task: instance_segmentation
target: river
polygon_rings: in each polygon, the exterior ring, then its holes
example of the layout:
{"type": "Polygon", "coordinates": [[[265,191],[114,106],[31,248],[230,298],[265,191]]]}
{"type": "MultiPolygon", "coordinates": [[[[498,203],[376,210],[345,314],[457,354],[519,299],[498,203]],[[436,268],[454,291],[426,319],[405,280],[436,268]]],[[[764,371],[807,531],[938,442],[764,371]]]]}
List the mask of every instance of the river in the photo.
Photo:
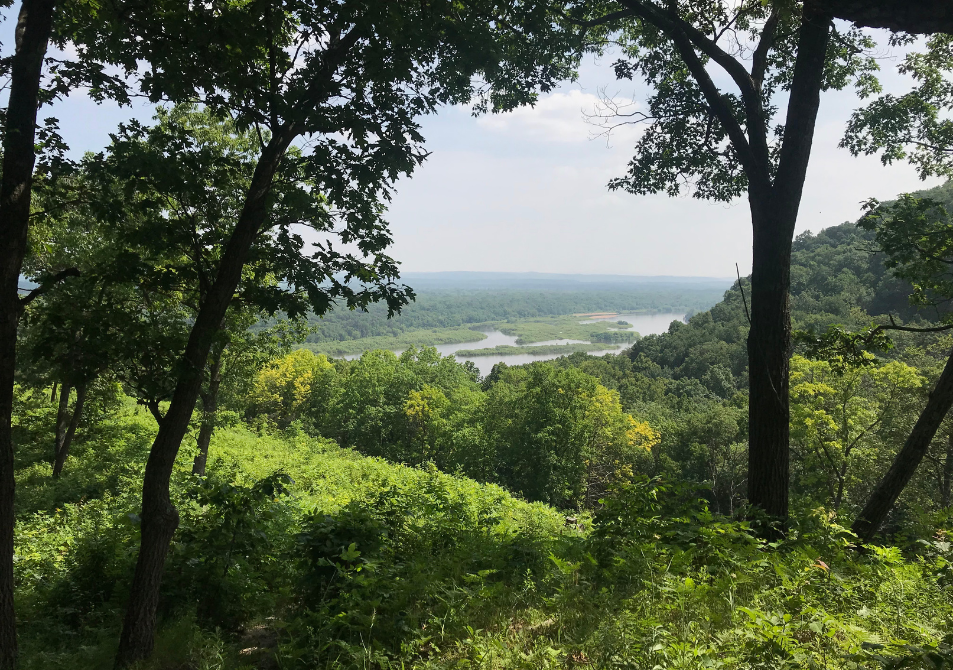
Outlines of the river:
{"type": "MultiPolygon", "coordinates": [[[[634,330],[643,336],[666,332],[671,322],[684,319],[684,314],[678,313],[668,314],[620,314],[604,320],[625,321],[632,325],[628,327],[619,326],[619,330],[634,330]]],[[[564,354],[554,353],[543,355],[520,354],[465,357],[458,357],[457,361],[472,361],[484,376],[490,372],[494,364],[504,361],[508,365],[519,365],[537,361],[554,359],[564,354]]],[[[499,331],[486,331],[487,338],[477,342],[437,345],[435,348],[444,356],[450,355],[461,349],[478,349],[491,348],[501,345],[516,345],[516,336],[506,335],[499,331]]],[[[553,341],[535,342],[530,346],[584,342],[580,340],[554,340],[553,341]]],[[[597,356],[607,353],[617,353],[627,346],[622,344],[622,348],[588,352],[597,356]]],[[[590,323],[596,320],[580,320],[584,323],[590,323]]],[[[345,357],[351,359],[360,357],[357,355],[345,357]]]]}

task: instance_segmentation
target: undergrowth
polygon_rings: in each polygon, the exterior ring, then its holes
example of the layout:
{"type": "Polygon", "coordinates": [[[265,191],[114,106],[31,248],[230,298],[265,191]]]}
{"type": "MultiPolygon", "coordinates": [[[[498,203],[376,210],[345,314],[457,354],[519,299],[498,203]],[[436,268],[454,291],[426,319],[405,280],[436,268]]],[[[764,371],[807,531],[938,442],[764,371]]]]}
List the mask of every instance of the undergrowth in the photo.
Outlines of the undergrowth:
{"type": "MultiPolygon", "coordinates": [[[[653,668],[808,668],[953,667],[948,632],[953,630],[953,549],[943,536],[914,539],[907,545],[858,551],[849,532],[824,510],[802,511],[784,541],[767,544],[744,522],[711,515],[695,491],[665,482],[641,480],[611,493],[591,519],[520,501],[501,488],[427,469],[415,469],[361,456],[295,430],[260,434],[238,425],[219,429],[212,444],[209,475],[202,480],[189,475],[192,453],[183,447],[173,491],[181,517],[164,578],[156,652],[146,668],[653,668]]],[[[50,479],[42,427],[48,419],[40,402],[20,409],[16,549],[17,602],[24,669],[110,668],[138,545],[138,496],[143,466],[155,427],[152,418],[132,407],[82,437],[61,480],[50,479]]]]}

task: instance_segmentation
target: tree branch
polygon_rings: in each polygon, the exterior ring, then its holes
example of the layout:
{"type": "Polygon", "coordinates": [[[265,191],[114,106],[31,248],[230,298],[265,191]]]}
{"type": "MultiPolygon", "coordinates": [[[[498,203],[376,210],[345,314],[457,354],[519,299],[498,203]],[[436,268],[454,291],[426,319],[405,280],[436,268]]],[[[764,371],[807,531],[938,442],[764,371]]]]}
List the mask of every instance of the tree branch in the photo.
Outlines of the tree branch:
{"type": "Polygon", "coordinates": [[[771,13],[763,28],[760,40],[752,56],[752,65],[751,78],[757,90],[760,91],[762,86],[767,66],[767,56],[775,42],[777,27],[780,17],[780,12],[777,5],[774,5],[771,13]]]}
{"type": "Polygon", "coordinates": [[[33,301],[53,288],[60,282],[69,277],[77,277],[81,274],[78,268],[68,268],[57,273],[43,282],[24,296],[20,298],[20,308],[21,310],[33,301]]]}
{"type": "Polygon", "coordinates": [[[767,187],[770,180],[767,135],[760,95],[745,67],[711,40],[707,36],[673,12],[664,12],[658,8],[635,0],[617,0],[621,4],[630,9],[636,16],[660,29],[671,38],[684,62],[701,89],[712,111],[724,127],[736,150],[750,182],[767,187]],[[719,90],[712,80],[695,50],[696,48],[723,68],[739,88],[746,112],[748,131],[747,136],[719,90]]]}
{"type": "Polygon", "coordinates": [[[150,412],[153,416],[157,422],[157,424],[161,426],[164,417],[163,416],[160,410],[158,400],[150,400],[145,403],[150,412]]]}
{"type": "MultiPolygon", "coordinates": [[[[781,200],[776,206],[783,204],[791,206],[796,214],[800,201],[812,147],[828,48],[832,26],[831,15],[812,10],[811,5],[805,3],[798,41],[797,54],[788,102],[788,107],[777,170],[774,182],[780,192],[781,200]]],[[[796,222],[793,218],[789,224],[792,229],[796,222]]]]}
{"type": "Polygon", "coordinates": [[[872,330],[869,336],[888,330],[894,330],[908,332],[921,332],[925,333],[932,332],[942,332],[948,330],[953,329],[953,324],[949,324],[941,326],[924,328],[897,325],[892,314],[889,318],[891,322],[890,325],[882,325],[878,326],[872,330]]]}
{"type": "Polygon", "coordinates": [[[667,32],[677,30],[682,31],[695,47],[722,67],[739,88],[743,98],[753,96],[761,102],[751,77],[742,64],[694,26],[677,15],[674,11],[664,12],[657,7],[635,0],[616,0],[621,4],[646,21],[667,32]]]}
{"type": "Polygon", "coordinates": [[[903,0],[826,0],[825,3],[835,17],[851,21],[860,26],[883,28],[915,34],[929,34],[939,32],[953,32],[953,15],[947,0],[921,0],[917,1],[903,0]]]}
{"type": "Polygon", "coordinates": [[[574,19],[561,10],[558,12],[561,18],[574,25],[584,28],[589,28],[596,27],[607,24],[620,19],[634,16],[633,12],[627,9],[613,12],[601,17],[587,21],[582,21],[574,19]]]}

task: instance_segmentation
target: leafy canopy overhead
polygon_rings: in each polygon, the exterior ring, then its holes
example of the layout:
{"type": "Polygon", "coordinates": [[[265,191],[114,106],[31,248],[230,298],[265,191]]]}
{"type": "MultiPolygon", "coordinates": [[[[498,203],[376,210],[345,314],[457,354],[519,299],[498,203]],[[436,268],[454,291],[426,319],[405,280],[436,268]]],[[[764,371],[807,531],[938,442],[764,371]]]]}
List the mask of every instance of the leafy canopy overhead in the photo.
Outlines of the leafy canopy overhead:
{"type": "MultiPolygon", "coordinates": [[[[915,87],[904,95],[885,94],[873,100],[866,106],[853,114],[841,143],[855,155],[880,153],[884,165],[905,159],[917,168],[921,178],[932,176],[953,177],[953,103],[953,34],[938,34],[927,40],[925,51],[909,53],[898,66],[899,73],[913,78],[915,87]]],[[[907,44],[913,41],[909,36],[898,36],[894,38],[894,44],[907,44]]]]}
{"type": "Polygon", "coordinates": [[[356,146],[385,145],[409,131],[408,140],[419,141],[412,118],[445,103],[469,103],[476,92],[484,105],[503,110],[534,100],[537,88],[548,89],[571,74],[575,59],[563,37],[542,29],[548,26],[547,3],[529,1],[513,2],[440,0],[433,2],[286,0],[214,0],[202,3],[184,3],[173,0],[122,0],[99,7],[98,16],[132,28],[105,36],[85,27],[83,13],[69,5],[82,56],[106,59],[137,75],[142,90],[152,101],[199,99],[214,113],[230,113],[240,128],[301,124],[303,134],[341,133],[356,146]],[[478,74],[486,85],[475,90],[474,74],[478,74]]]}
{"type": "MultiPolygon", "coordinates": [[[[381,253],[391,240],[382,216],[397,178],[412,171],[426,156],[417,118],[443,104],[476,102],[481,109],[505,109],[534,100],[538,89],[545,90],[572,74],[576,53],[550,32],[549,43],[530,42],[527,36],[546,24],[545,2],[471,2],[327,2],[319,0],[215,0],[203,3],[122,0],[95,8],[64,6],[64,29],[74,33],[81,60],[105,60],[129,74],[149,99],[201,104],[207,117],[223,123],[241,144],[217,166],[202,146],[209,134],[190,141],[196,128],[181,115],[171,114],[163,128],[147,131],[132,124],[122,132],[130,151],[126,164],[154,165],[170,154],[188,152],[192,160],[164,176],[142,170],[141,179],[187,184],[233,168],[226,164],[240,158],[249,205],[269,188],[275,207],[296,210],[276,213],[284,221],[269,223],[270,237],[252,254],[251,273],[266,256],[282,266],[291,290],[307,290],[316,313],[326,312],[334,297],[345,296],[351,309],[382,299],[393,313],[413,295],[406,287],[396,285],[397,265],[381,253]],[[363,260],[340,251],[325,239],[305,262],[299,225],[308,225],[358,249],[363,260]],[[275,156],[280,157],[297,140],[300,146],[284,158],[283,172],[273,183],[265,177],[275,156]],[[87,12],[127,29],[106,32],[92,30],[87,12]],[[375,288],[349,293],[351,282],[375,288]],[[330,293],[321,288],[325,282],[336,286],[330,293]]],[[[302,311],[272,290],[267,310],[302,311]]],[[[233,218],[247,213],[236,197],[233,218]]]]}
{"type": "MultiPolygon", "coordinates": [[[[598,53],[622,52],[614,67],[618,79],[642,79],[653,91],[644,104],[607,99],[600,123],[609,131],[622,124],[645,124],[626,176],[611,180],[610,187],[638,194],[665,192],[675,196],[688,187],[697,198],[727,201],[744,193],[753,178],[766,188],[774,181],[781,158],[785,127],[777,115],[784,112],[794,73],[802,13],[800,2],[662,2],[622,0],[607,2],[570,2],[566,8],[569,21],[589,27],[589,48],[598,53]]],[[[868,53],[875,43],[857,28],[837,26],[827,51],[821,90],[838,90],[853,85],[864,93],[880,91],[874,75],[878,65],[868,53]]]]}

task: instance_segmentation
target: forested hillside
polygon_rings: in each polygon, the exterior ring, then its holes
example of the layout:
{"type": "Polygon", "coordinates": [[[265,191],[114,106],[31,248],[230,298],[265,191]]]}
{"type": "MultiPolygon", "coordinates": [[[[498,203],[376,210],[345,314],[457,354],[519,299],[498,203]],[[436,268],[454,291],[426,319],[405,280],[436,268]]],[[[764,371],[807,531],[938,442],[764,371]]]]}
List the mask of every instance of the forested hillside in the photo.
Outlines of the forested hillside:
{"type": "MultiPolygon", "coordinates": [[[[815,192],[812,149],[830,136],[827,98],[855,102],[837,146],[850,154],[906,163],[920,179],[953,179],[953,23],[947,2],[640,0],[111,0],[107,2],[25,0],[5,4],[0,160],[0,670],[344,670],[677,669],[953,669],[953,185],[863,204],[859,221],[795,237],[815,192]],[[753,269],[746,279],[639,277],[644,265],[664,274],[693,269],[691,258],[723,263],[691,233],[711,221],[659,219],[650,195],[748,203],[753,269]],[[570,138],[563,102],[595,101],[587,121],[631,154],[592,160],[570,138]],[[450,147],[457,167],[423,189],[407,183],[433,152],[450,147]],[[518,272],[401,274],[402,262],[427,267],[499,267],[518,272]],[[624,246],[600,218],[643,224],[624,246]],[[625,268],[631,275],[520,273],[563,263],[563,272],[625,268]],[[435,346],[482,340],[487,349],[443,356],[435,346]],[[597,82],[593,97],[582,77],[610,75],[622,89],[597,82]]],[[[826,170],[831,194],[849,182],[848,170],[826,170]]]]}
{"type": "MultiPolygon", "coordinates": [[[[772,550],[745,514],[747,399],[745,391],[747,323],[741,289],[735,284],[718,304],[616,356],[575,355],[525,366],[498,365],[486,376],[431,349],[367,352],[355,361],[335,360],[275,341],[271,350],[252,347],[224,359],[217,399],[194,423],[174,474],[172,492],[182,514],[159,604],[162,625],[151,667],[271,667],[273,662],[350,668],[408,663],[428,667],[554,667],[568,662],[604,665],[613,658],[674,668],[688,652],[699,667],[860,667],[875,667],[927,654],[950,655],[941,641],[953,618],[948,532],[953,465],[953,424],[948,421],[882,531],[888,546],[860,554],[847,527],[909,431],[953,341],[942,333],[895,333],[896,346],[860,368],[838,369],[836,361],[794,354],[791,379],[794,526],[772,550]]],[[[18,584],[27,668],[106,667],[129,578],[136,534],[135,487],[156,423],[119,377],[104,377],[91,389],[63,475],[51,480],[46,453],[59,412],[43,384],[18,390],[18,584]]],[[[796,327],[822,330],[835,323],[858,328],[889,315],[908,323],[936,317],[909,306],[910,285],[891,277],[868,232],[848,223],[797,239],[793,301],[796,327]]]]}
{"type": "MultiPolygon", "coordinates": [[[[818,234],[804,233],[795,240],[792,253],[791,284],[791,310],[794,329],[822,331],[833,324],[857,328],[893,315],[901,322],[940,321],[948,312],[936,308],[918,309],[910,303],[911,284],[891,275],[884,266],[884,254],[878,251],[873,234],[851,222],[825,229],[818,234]]],[[[713,366],[721,366],[711,374],[731,373],[739,390],[746,387],[747,354],[745,345],[748,325],[741,288],[736,283],[720,303],[708,311],[694,315],[686,325],[675,323],[667,335],[643,337],[628,353],[636,361],[643,357],[661,368],[659,374],[675,379],[704,377],[713,366]]],[[[953,207],[953,181],[945,185],[919,194],[953,207]]],[[[746,279],[742,284],[750,299],[750,290],[746,279]]]]}

